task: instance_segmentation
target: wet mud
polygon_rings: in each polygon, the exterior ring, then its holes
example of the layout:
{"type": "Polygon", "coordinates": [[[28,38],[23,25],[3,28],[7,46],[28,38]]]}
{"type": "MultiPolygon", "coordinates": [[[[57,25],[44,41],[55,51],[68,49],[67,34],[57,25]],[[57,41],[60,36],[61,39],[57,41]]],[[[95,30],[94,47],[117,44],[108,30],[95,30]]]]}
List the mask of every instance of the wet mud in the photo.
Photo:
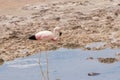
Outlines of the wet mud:
{"type": "MultiPolygon", "coordinates": [[[[16,58],[30,56],[28,55],[36,54],[40,51],[51,50],[57,49],[62,47],[69,48],[80,48],[86,50],[99,50],[107,48],[119,48],[120,46],[120,18],[120,5],[119,1],[115,0],[111,1],[107,0],[97,0],[100,2],[99,3],[94,0],[89,1],[89,0],[83,1],[85,0],[81,1],[59,1],[47,3],[34,4],[27,4],[21,7],[19,10],[27,13],[23,15],[15,15],[11,14],[5,15],[0,15],[0,59],[5,61],[12,60],[16,58]],[[47,30],[51,30],[51,31],[57,26],[62,27],[61,32],[63,33],[61,37],[60,37],[58,41],[44,41],[46,42],[38,41],[33,41],[28,39],[29,36],[34,34],[38,32],[38,31],[47,30]],[[105,43],[105,44],[95,47],[90,47],[86,45],[88,45],[97,42],[101,42],[105,43]]],[[[99,61],[103,61],[100,57],[99,61]]]]}

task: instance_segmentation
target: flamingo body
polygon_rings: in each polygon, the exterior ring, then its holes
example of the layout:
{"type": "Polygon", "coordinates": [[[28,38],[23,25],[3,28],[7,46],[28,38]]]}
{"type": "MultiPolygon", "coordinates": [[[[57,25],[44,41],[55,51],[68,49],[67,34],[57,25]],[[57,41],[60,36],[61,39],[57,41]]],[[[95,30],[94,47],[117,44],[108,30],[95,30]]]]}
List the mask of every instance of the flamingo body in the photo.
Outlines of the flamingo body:
{"type": "Polygon", "coordinates": [[[29,37],[30,40],[52,40],[56,41],[59,37],[60,35],[61,37],[62,33],[58,31],[61,29],[58,27],[54,28],[54,31],[53,32],[49,31],[41,31],[37,33],[36,34],[29,37]],[[59,34],[58,35],[58,33],[59,33],[59,34]]]}
{"type": "Polygon", "coordinates": [[[35,38],[38,40],[44,40],[42,39],[47,40],[57,40],[57,37],[50,31],[42,31],[40,32],[39,32],[35,34],[35,38]]]}

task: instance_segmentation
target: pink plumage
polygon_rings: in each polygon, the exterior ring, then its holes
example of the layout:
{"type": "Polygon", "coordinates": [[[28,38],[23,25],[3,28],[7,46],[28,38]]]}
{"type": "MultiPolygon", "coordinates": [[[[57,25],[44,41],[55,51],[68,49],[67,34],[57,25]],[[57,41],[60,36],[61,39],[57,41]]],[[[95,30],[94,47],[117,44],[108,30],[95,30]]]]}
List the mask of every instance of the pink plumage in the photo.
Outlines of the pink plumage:
{"type": "Polygon", "coordinates": [[[50,31],[42,31],[37,33],[36,32],[35,36],[37,40],[43,40],[41,39],[52,40],[53,38],[53,41],[56,36],[50,31]]]}
{"type": "Polygon", "coordinates": [[[41,31],[37,33],[36,34],[31,36],[30,38],[29,36],[29,39],[34,40],[54,40],[54,41],[58,39],[59,37],[59,35],[60,37],[62,33],[60,31],[61,28],[59,27],[55,27],[57,28],[54,28],[53,32],[51,31],[41,31]]]}

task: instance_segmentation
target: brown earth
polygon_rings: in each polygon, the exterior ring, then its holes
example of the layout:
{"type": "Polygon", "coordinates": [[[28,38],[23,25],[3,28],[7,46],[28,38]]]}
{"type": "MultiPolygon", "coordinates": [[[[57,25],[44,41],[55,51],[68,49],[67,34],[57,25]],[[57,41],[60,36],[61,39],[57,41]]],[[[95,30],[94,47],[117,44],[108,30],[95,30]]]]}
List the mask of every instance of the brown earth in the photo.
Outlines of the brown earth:
{"type": "Polygon", "coordinates": [[[1,0],[0,3],[0,14],[0,58],[6,61],[15,59],[15,58],[28,56],[32,54],[38,53],[39,51],[56,49],[61,47],[70,48],[78,48],[90,50],[97,50],[107,48],[119,48],[120,46],[120,17],[120,4],[119,0],[79,0],[73,1],[67,0],[63,1],[59,0],[59,1],[52,0],[52,1],[48,0],[44,1],[40,0],[10,0],[4,1],[6,0],[1,0]],[[54,26],[55,28],[57,26],[62,27],[62,30],[61,30],[63,34],[58,41],[49,41],[45,42],[37,41],[32,41],[28,39],[29,36],[39,31],[44,30],[53,30],[54,26]],[[91,48],[85,46],[90,43],[94,43],[95,42],[106,42],[106,44],[102,46],[95,48],[97,47],[91,48]]]}

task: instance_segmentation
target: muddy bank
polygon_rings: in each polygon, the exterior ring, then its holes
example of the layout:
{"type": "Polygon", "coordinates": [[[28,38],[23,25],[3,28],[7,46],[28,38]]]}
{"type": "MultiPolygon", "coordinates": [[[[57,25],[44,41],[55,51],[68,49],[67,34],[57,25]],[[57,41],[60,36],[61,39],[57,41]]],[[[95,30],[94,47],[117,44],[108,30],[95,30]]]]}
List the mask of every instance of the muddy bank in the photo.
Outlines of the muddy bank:
{"type": "Polygon", "coordinates": [[[94,0],[89,1],[85,0],[87,1],[67,1],[61,2],[57,1],[57,2],[46,3],[36,4],[37,5],[28,4],[20,8],[21,11],[25,11],[27,14],[23,16],[9,15],[1,15],[0,18],[0,32],[1,30],[0,39],[0,58],[1,58],[6,61],[15,59],[15,58],[28,56],[32,54],[36,54],[39,51],[56,49],[61,47],[72,48],[80,48],[90,50],[97,50],[107,48],[119,48],[120,46],[120,35],[119,37],[120,31],[120,5],[119,1],[115,0],[111,1],[97,0],[100,2],[99,3],[94,0]],[[39,41],[34,41],[28,40],[28,37],[33,34],[39,31],[44,30],[51,30],[51,31],[57,26],[62,27],[62,30],[61,30],[63,34],[58,41],[54,42],[54,41],[43,42],[39,41]],[[95,42],[104,42],[107,44],[102,45],[102,46],[90,48],[85,46],[89,44],[95,42]]]}

